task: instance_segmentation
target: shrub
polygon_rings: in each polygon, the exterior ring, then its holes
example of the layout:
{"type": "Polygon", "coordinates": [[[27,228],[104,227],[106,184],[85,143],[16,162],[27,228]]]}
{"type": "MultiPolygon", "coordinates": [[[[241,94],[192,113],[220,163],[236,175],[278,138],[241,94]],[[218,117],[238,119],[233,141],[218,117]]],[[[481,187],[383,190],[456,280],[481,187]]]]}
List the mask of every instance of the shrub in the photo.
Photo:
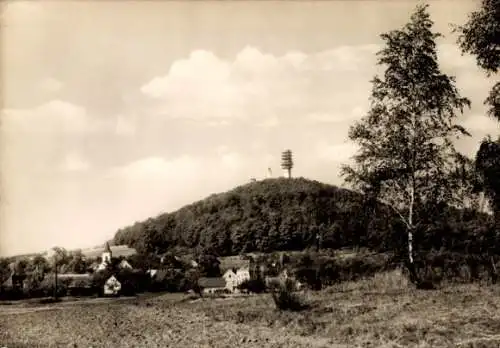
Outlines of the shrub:
{"type": "Polygon", "coordinates": [[[279,285],[272,290],[271,294],[277,309],[281,310],[294,311],[299,311],[307,309],[308,305],[305,304],[303,300],[294,290],[295,286],[295,282],[290,279],[286,279],[278,284],[279,285]]]}
{"type": "Polygon", "coordinates": [[[246,280],[238,286],[239,291],[240,290],[246,290],[253,293],[261,293],[265,291],[266,287],[265,282],[260,278],[256,278],[258,279],[252,279],[246,280]]]}

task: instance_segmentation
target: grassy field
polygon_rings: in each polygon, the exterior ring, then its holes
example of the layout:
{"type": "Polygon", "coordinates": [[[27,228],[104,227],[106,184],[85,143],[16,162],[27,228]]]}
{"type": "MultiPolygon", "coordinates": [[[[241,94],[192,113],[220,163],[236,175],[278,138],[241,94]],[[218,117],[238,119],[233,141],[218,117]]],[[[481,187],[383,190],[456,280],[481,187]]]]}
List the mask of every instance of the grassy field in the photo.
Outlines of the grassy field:
{"type": "Polygon", "coordinates": [[[435,291],[420,291],[409,289],[405,280],[397,270],[362,281],[342,284],[319,292],[305,292],[304,299],[312,306],[309,310],[297,313],[277,312],[269,294],[235,298],[191,300],[180,294],[173,294],[116,301],[93,301],[69,304],[56,304],[45,306],[0,306],[0,346],[15,347],[145,347],[304,347],[500,347],[500,287],[472,285],[450,287],[435,291]]]}

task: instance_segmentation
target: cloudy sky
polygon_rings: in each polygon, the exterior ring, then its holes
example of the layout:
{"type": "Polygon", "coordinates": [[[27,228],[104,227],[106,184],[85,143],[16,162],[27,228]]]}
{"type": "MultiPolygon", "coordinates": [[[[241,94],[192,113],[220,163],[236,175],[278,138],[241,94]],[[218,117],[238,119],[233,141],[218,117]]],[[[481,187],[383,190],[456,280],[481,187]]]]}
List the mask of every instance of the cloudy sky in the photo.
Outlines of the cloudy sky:
{"type": "MultiPolygon", "coordinates": [[[[270,166],[275,175],[280,175],[280,152],[286,148],[293,149],[296,165],[292,174],[340,185],[339,166],[349,160],[355,148],[346,139],[349,125],[367,110],[370,82],[376,71],[374,54],[380,47],[379,33],[403,26],[417,1],[243,2],[41,2],[4,3],[2,18],[2,88],[3,106],[1,130],[1,214],[0,255],[38,251],[57,245],[69,248],[92,246],[112,237],[118,228],[244,183],[252,177],[263,178],[270,166]]],[[[457,84],[463,94],[472,100],[474,106],[461,120],[475,136],[459,144],[461,150],[471,155],[475,151],[481,138],[498,127],[485,117],[482,103],[492,83],[476,67],[473,57],[461,57],[450,33],[449,23],[463,23],[476,1],[431,1],[431,14],[436,23],[435,28],[447,36],[439,41],[440,62],[444,70],[457,77],[457,84]]]]}

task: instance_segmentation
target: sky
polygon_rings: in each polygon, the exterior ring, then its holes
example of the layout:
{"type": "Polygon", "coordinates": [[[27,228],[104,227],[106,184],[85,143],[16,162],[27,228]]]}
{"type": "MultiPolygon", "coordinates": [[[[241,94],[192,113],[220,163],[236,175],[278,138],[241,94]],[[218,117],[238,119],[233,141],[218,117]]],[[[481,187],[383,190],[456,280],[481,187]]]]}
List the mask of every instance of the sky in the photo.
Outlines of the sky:
{"type": "MultiPolygon", "coordinates": [[[[82,248],[103,243],[120,228],[248,182],[251,177],[263,179],[269,166],[275,176],[281,176],[280,153],[288,147],[293,151],[295,166],[291,174],[337,185],[344,184],[338,173],[341,165],[349,162],[356,149],[346,138],[349,126],[364,115],[369,106],[370,82],[377,71],[375,54],[381,47],[380,33],[399,28],[407,22],[418,1],[371,1],[220,2],[130,1],[3,2],[1,79],[2,83],[2,110],[0,132],[1,183],[0,220],[0,255],[43,251],[51,247],[82,248]]],[[[473,105],[459,120],[474,136],[457,143],[458,149],[473,156],[483,136],[495,131],[497,124],[485,116],[483,101],[493,83],[477,68],[473,57],[460,55],[450,28],[451,23],[464,23],[468,13],[477,6],[477,1],[437,0],[429,2],[434,29],[446,35],[438,41],[439,60],[442,70],[456,77],[457,86],[463,95],[471,99],[473,105]]]]}

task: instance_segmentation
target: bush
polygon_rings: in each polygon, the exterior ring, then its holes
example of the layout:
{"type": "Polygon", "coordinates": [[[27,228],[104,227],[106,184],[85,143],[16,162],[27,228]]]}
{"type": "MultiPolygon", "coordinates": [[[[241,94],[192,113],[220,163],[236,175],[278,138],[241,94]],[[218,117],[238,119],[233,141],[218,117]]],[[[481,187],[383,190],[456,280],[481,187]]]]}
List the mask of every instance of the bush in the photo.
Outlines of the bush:
{"type": "Polygon", "coordinates": [[[258,279],[252,279],[246,280],[238,286],[238,289],[243,291],[247,290],[246,291],[254,293],[262,293],[266,290],[266,286],[264,281],[260,278],[256,278],[258,279]]]}
{"type": "Polygon", "coordinates": [[[274,287],[271,293],[275,304],[277,309],[281,310],[294,311],[299,311],[307,309],[308,305],[305,304],[303,300],[294,290],[295,286],[295,282],[290,279],[286,279],[278,285],[274,287]]]}

